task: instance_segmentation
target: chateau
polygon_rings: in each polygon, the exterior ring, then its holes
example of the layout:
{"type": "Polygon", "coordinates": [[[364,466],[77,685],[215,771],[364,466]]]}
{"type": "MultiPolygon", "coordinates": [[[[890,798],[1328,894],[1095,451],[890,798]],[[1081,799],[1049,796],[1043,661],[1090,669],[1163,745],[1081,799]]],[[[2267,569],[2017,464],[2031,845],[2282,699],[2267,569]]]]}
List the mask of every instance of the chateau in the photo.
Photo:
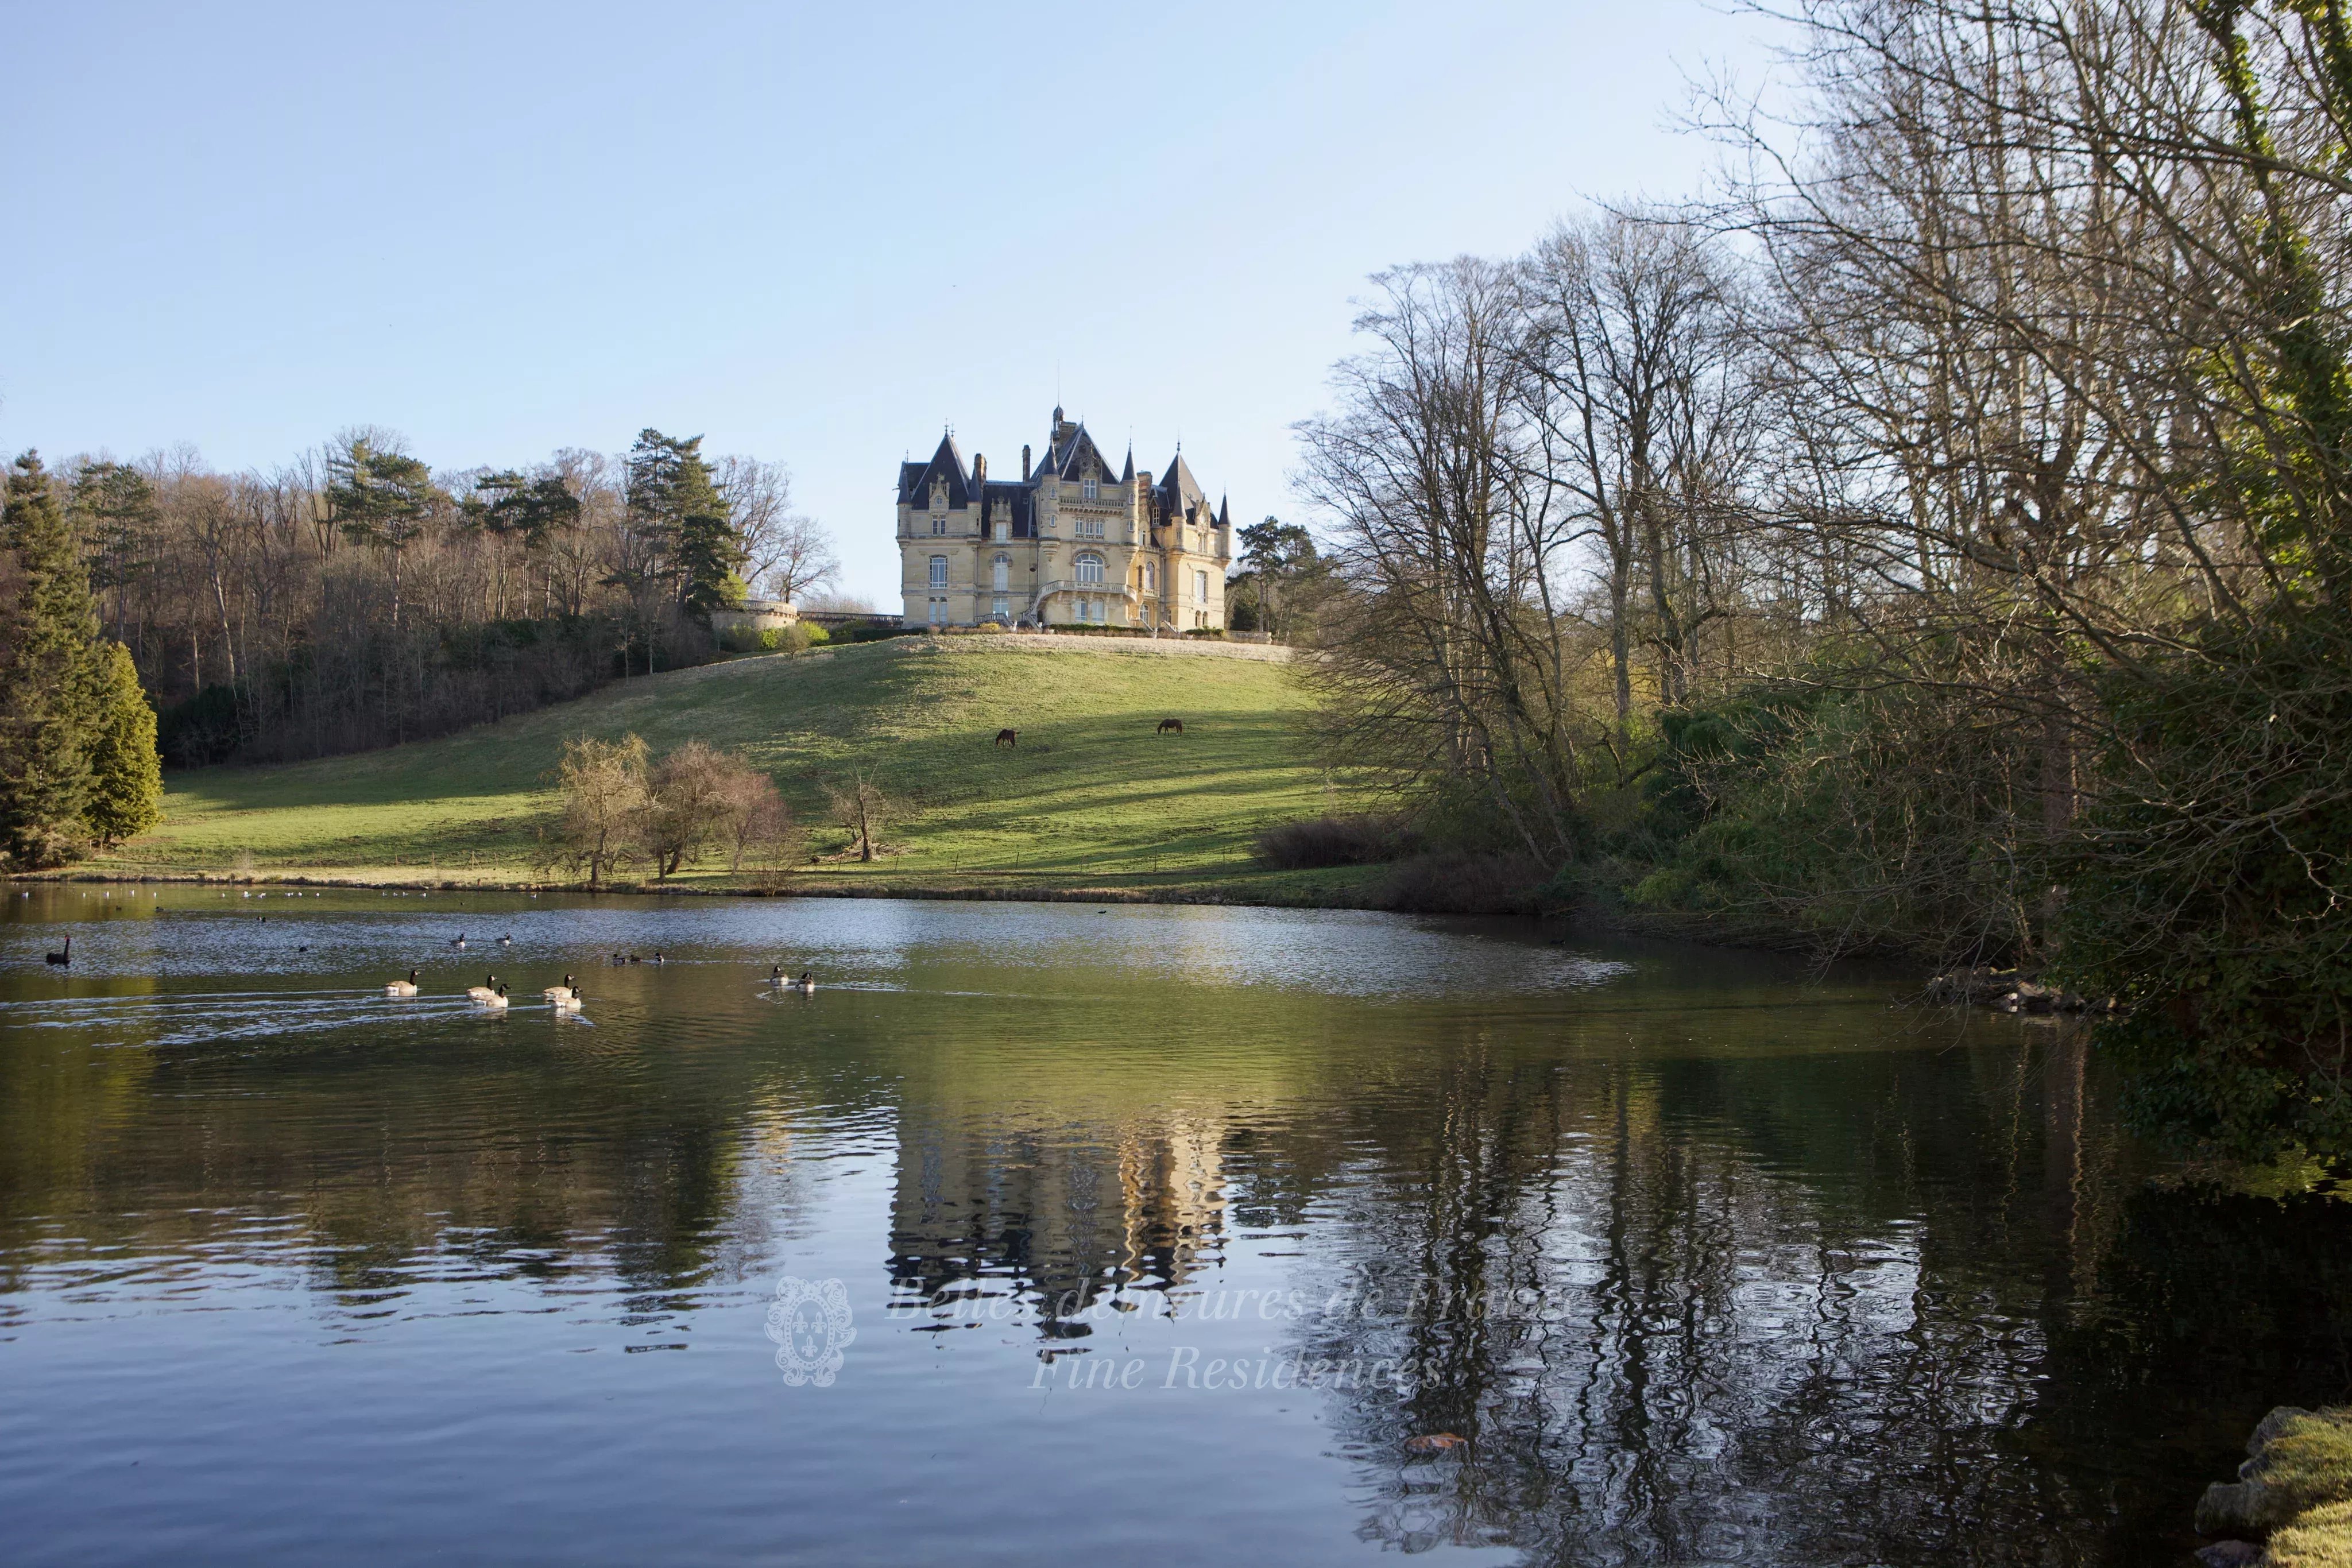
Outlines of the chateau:
{"type": "Polygon", "coordinates": [[[1180,451],[1160,479],[1136,472],[1131,449],[1117,477],[1084,425],[1067,421],[1057,406],[1043,460],[1033,467],[1031,448],[1023,446],[1019,480],[991,479],[985,456],[976,454],[968,468],[951,435],[944,437],[929,463],[902,462],[898,483],[898,524],[906,621],[909,625],[1093,624],[1180,632],[1224,626],[1225,570],[1232,558],[1232,532],[1223,503],[1213,512],[1180,451]]]}

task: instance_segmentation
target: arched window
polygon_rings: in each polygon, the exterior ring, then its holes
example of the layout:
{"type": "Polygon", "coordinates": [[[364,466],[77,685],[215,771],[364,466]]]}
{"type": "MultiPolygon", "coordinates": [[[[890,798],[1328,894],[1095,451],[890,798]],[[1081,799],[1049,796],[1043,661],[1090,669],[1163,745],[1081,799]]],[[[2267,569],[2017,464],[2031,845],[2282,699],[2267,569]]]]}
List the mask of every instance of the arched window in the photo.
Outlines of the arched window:
{"type": "Polygon", "coordinates": [[[1002,593],[1008,591],[1011,562],[1010,556],[997,555],[992,564],[992,590],[995,592],[1002,593]]]}
{"type": "Polygon", "coordinates": [[[948,585],[948,558],[941,556],[929,557],[929,583],[933,590],[945,589],[948,585]]]}
{"type": "Polygon", "coordinates": [[[1104,581],[1104,561],[1101,556],[1089,552],[1079,554],[1076,559],[1076,580],[1082,585],[1096,585],[1104,581]]]}

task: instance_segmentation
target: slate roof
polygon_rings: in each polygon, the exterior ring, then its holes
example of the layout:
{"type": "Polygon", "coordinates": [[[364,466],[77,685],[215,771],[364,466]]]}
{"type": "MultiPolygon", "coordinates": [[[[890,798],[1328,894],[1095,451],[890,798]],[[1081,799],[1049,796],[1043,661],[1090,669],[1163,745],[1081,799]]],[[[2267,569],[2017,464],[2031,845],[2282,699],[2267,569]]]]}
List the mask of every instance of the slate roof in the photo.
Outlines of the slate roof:
{"type": "MultiPolygon", "coordinates": [[[[949,507],[959,510],[979,501],[1010,501],[1013,538],[1035,538],[1036,486],[1045,478],[1081,479],[1090,465],[1106,478],[1112,473],[1108,461],[1083,423],[1069,425],[1066,434],[1059,408],[1041,461],[1026,480],[975,480],[951,434],[945,436],[928,463],[901,462],[898,478],[898,502],[920,508],[928,507],[930,486],[936,477],[947,482],[949,507]]],[[[1213,521],[1205,494],[1179,451],[1150,493],[1157,526],[1181,519],[1207,527],[1213,521]]],[[[1118,483],[1130,484],[1137,475],[1131,442],[1118,483]]],[[[1214,527],[1229,527],[1228,505],[1222,499],[1213,517],[1214,527]]]]}
{"type": "Polygon", "coordinates": [[[939,447],[928,464],[901,463],[898,500],[902,503],[927,507],[931,485],[935,477],[945,477],[948,485],[948,505],[951,509],[969,506],[972,493],[972,484],[968,468],[951,434],[944,434],[939,447]]]}
{"type": "Polygon", "coordinates": [[[1055,477],[1066,479],[1082,478],[1090,461],[1101,476],[1108,477],[1113,471],[1086,427],[1080,423],[1066,439],[1057,445],[1049,440],[1045,467],[1055,477]]]}

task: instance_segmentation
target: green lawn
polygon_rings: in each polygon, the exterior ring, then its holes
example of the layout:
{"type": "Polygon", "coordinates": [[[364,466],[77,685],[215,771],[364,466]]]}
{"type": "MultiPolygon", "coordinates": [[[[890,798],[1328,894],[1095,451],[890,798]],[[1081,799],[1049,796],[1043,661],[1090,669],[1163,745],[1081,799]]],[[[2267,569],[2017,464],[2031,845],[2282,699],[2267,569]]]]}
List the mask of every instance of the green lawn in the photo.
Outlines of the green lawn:
{"type": "MultiPolygon", "coordinates": [[[[553,815],[549,778],[566,737],[637,733],[657,752],[692,737],[741,750],[772,771],[823,852],[845,841],[824,825],[823,784],[857,766],[914,810],[885,837],[895,852],[871,867],[827,862],[797,874],[813,886],[862,883],[896,889],[1045,886],[1321,902],[1350,879],[1262,873],[1248,862],[1247,843],[1261,825],[1328,811],[1339,803],[1297,724],[1306,703],[1287,665],[1226,657],[1129,652],[1104,643],[1046,652],[905,639],[792,658],[768,655],[633,680],[579,701],[440,739],[318,762],[173,775],[158,831],[81,869],[107,874],[231,873],[361,881],[512,882],[537,879],[537,832],[553,815]],[[1153,733],[1163,716],[1184,720],[1183,736],[1153,733]],[[992,744],[1003,727],[1021,732],[1014,749],[992,744]]],[[[738,883],[720,862],[680,879],[712,887],[738,883]]]]}

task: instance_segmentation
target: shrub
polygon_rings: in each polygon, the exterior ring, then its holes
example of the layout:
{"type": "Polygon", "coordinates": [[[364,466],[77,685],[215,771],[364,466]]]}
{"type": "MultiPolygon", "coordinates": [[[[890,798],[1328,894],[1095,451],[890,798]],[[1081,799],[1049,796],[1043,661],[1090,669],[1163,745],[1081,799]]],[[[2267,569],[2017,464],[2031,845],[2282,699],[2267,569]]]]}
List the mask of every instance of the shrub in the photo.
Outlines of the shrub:
{"type": "Polygon", "coordinates": [[[1546,877],[1543,867],[1528,858],[1507,854],[1452,852],[1417,855],[1400,862],[1377,883],[1369,900],[1375,907],[1406,913],[1486,915],[1538,913],[1538,891],[1546,877]]]}
{"type": "Polygon", "coordinates": [[[1413,835],[1402,818],[1377,815],[1330,815],[1275,826],[1259,832],[1253,846],[1255,858],[1270,867],[1282,870],[1301,870],[1380,862],[1398,859],[1413,848],[1413,835]]]}

